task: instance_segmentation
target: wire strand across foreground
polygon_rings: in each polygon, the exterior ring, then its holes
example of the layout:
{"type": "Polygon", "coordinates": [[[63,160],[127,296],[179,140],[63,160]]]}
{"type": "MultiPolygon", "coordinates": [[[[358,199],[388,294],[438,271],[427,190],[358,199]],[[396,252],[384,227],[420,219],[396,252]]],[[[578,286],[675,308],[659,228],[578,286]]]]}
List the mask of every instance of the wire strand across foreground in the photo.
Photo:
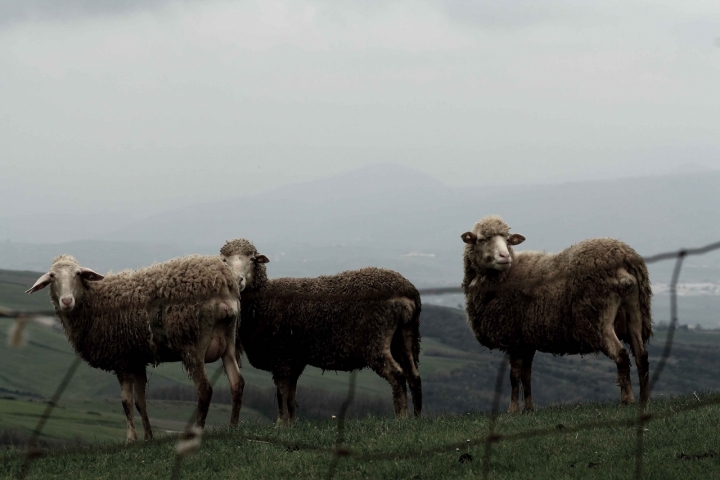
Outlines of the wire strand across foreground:
{"type": "MultiPolygon", "coordinates": [[[[338,415],[338,430],[335,448],[321,448],[268,438],[263,439],[266,443],[287,446],[291,445],[293,449],[313,451],[335,455],[327,473],[327,478],[334,478],[339,460],[343,456],[351,456],[363,461],[420,457],[433,453],[449,452],[463,445],[484,445],[482,475],[485,480],[491,477],[491,465],[492,444],[501,441],[515,441],[534,437],[556,435],[593,429],[636,425],[636,445],[634,478],[639,480],[643,477],[644,427],[647,422],[714,405],[720,404],[720,398],[703,401],[684,409],[679,409],[671,414],[646,414],[646,405],[639,403],[637,415],[633,418],[602,422],[592,422],[561,430],[553,429],[544,429],[532,430],[511,435],[499,435],[495,433],[495,424],[499,411],[499,402],[502,395],[503,380],[507,363],[507,357],[499,365],[492,411],[487,434],[484,438],[472,440],[462,444],[455,443],[441,447],[404,454],[393,452],[378,455],[358,454],[347,448],[342,447],[344,440],[344,427],[348,409],[355,395],[356,371],[350,376],[347,396],[338,415]]],[[[650,391],[656,385],[671,353],[674,335],[678,323],[677,306],[677,285],[685,258],[690,255],[700,255],[720,249],[720,241],[702,247],[662,253],[643,258],[647,264],[675,258],[676,262],[670,284],[671,319],[662,355],[649,383],[650,391]]],[[[30,471],[32,461],[43,454],[35,447],[45,425],[80,363],[80,358],[76,357],[71,364],[33,432],[19,478],[24,479],[30,471]]],[[[419,289],[420,295],[439,295],[463,293],[463,289],[458,287],[440,287],[436,288],[419,289]]],[[[31,315],[48,315],[48,311],[19,313],[0,307],[0,316],[15,318],[31,315]]],[[[182,464],[181,455],[178,453],[171,475],[173,479],[179,478],[182,464]]],[[[223,371],[222,366],[212,376],[211,385],[215,383],[223,371]]],[[[554,280],[560,276],[536,280],[532,283],[542,283],[554,280]]],[[[512,287],[525,287],[533,285],[525,284],[512,287]]],[[[120,445],[117,450],[128,448],[120,445]]],[[[107,451],[115,451],[114,447],[107,451]]]]}

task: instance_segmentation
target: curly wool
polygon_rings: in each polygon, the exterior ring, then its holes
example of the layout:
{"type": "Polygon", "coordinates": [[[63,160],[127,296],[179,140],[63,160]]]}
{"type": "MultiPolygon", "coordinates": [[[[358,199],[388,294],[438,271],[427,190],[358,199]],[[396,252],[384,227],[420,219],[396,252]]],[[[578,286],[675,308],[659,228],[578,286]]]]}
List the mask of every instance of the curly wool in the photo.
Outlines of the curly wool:
{"type": "Polygon", "coordinates": [[[257,253],[256,249],[252,243],[245,239],[235,239],[231,241],[227,241],[220,251],[221,255],[229,256],[234,255],[240,254],[245,255],[253,255],[257,253]]]}
{"type": "Polygon", "coordinates": [[[486,239],[495,236],[500,235],[505,237],[509,236],[510,228],[502,219],[499,215],[489,215],[476,222],[473,228],[472,232],[476,234],[480,238],[486,239]]]}
{"type": "MultiPolygon", "coordinates": [[[[637,280],[642,320],[642,338],[645,343],[652,334],[650,303],[652,294],[647,269],[643,260],[630,246],[618,240],[600,238],[580,242],[556,254],[540,252],[515,252],[508,246],[514,266],[503,272],[482,269],[471,244],[465,246],[463,287],[466,298],[466,309],[470,325],[478,341],[486,347],[503,351],[516,347],[528,347],[555,354],[591,353],[600,351],[604,344],[598,312],[605,309],[613,292],[623,294],[625,287],[616,277],[617,268],[622,267],[637,280]]],[[[492,216],[477,222],[474,231],[488,235],[509,234],[509,227],[498,217],[492,216]]],[[[618,329],[619,339],[629,342],[628,332],[618,329]]]]}
{"type": "MultiPolygon", "coordinates": [[[[413,323],[413,353],[417,362],[420,347],[419,316],[421,305],[419,294],[413,285],[396,272],[377,268],[365,268],[336,275],[313,278],[282,278],[268,280],[262,288],[247,287],[250,293],[244,295],[238,339],[254,367],[272,372],[277,377],[289,376],[300,367],[310,365],[326,370],[348,371],[367,367],[369,359],[380,358],[386,331],[394,332],[399,324],[413,323]],[[387,301],[403,297],[410,298],[414,304],[414,312],[411,316],[401,304],[387,301]]],[[[265,265],[257,265],[256,280],[264,276],[265,265]]]]}
{"type": "MultiPolygon", "coordinates": [[[[71,312],[61,311],[58,299],[52,299],[57,315],[61,319],[68,339],[76,352],[93,367],[117,373],[143,371],[146,365],[179,360],[193,348],[202,332],[213,326],[204,324],[215,320],[211,315],[202,315],[203,302],[215,296],[224,288],[237,298],[239,294],[237,283],[229,270],[217,256],[189,256],[175,259],[135,271],[127,270],[114,275],[109,273],[102,281],[83,281],[85,292],[71,312]]],[[[62,255],[53,260],[53,265],[79,265],[78,261],[68,255],[62,255]]]]}
{"type": "MultiPolygon", "coordinates": [[[[268,280],[265,264],[255,263],[252,281],[243,292],[243,305],[237,342],[238,348],[244,350],[253,366],[273,373],[274,377],[287,377],[302,370],[308,364],[322,369],[350,371],[368,366],[368,361],[381,358],[382,342],[388,332],[394,332],[400,324],[409,324],[413,333],[412,351],[417,365],[420,347],[419,318],[421,303],[418,291],[409,281],[394,271],[370,267],[329,276],[310,278],[283,278],[268,280]],[[411,313],[399,302],[392,300],[408,298],[414,304],[411,313]]],[[[225,244],[220,252],[224,255],[257,255],[257,249],[245,239],[236,239],[225,244]]]]}

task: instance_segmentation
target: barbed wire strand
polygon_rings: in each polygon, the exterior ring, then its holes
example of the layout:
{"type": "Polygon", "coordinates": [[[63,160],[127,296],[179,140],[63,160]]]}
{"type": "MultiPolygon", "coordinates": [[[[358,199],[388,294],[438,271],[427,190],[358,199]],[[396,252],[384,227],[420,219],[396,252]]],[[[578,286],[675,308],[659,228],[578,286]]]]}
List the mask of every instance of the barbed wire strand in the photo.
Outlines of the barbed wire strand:
{"type": "MultiPolygon", "coordinates": [[[[684,259],[688,253],[684,250],[680,250],[676,255],[676,260],[671,279],[669,288],[670,294],[670,316],[671,320],[667,332],[666,340],[662,356],[648,384],[648,396],[651,393],[660,376],[671,353],[671,350],[674,339],[674,334],[678,320],[677,295],[677,286],[684,259]]],[[[645,411],[647,405],[641,402],[638,406],[638,418],[636,432],[635,468],[634,476],[636,480],[642,479],[643,475],[644,437],[645,425],[647,417],[645,411]]]]}
{"type": "MultiPolygon", "coordinates": [[[[645,423],[662,418],[668,418],[683,412],[720,404],[720,398],[705,402],[699,402],[688,408],[679,408],[671,414],[667,413],[663,415],[644,413],[645,406],[640,406],[644,411],[634,419],[617,421],[593,422],[559,430],[553,429],[530,430],[512,435],[499,435],[494,432],[494,427],[502,391],[502,383],[500,379],[496,384],[490,434],[484,438],[462,444],[458,443],[432,449],[426,449],[410,454],[393,453],[380,455],[356,454],[347,448],[339,448],[337,442],[334,449],[324,449],[312,446],[300,446],[296,443],[292,443],[293,448],[323,452],[334,452],[335,458],[329,473],[330,479],[335,472],[339,456],[353,456],[359,459],[371,459],[410,458],[457,449],[462,445],[486,445],[486,451],[490,451],[489,445],[496,442],[519,440],[534,437],[575,432],[592,429],[618,426],[637,425],[637,433],[635,479],[642,479],[643,433],[645,423]]],[[[720,249],[720,241],[702,247],[662,253],[642,258],[646,264],[653,263],[673,258],[677,259],[670,288],[671,300],[671,322],[662,356],[649,383],[649,391],[653,388],[657,382],[670,354],[674,337],[674,332],[678,322],[677,307],[677,283],[683,259],[690,255],[700,255],[720,249]]],[[[61,397],[80,363],[80,356],[73,361],[40,419],[28,445],[28,449],[19,479],[25,478],[33,460],[39,456],[34,448],[53,409],[61,397]]],[[[354,397],[355,382],[354,371],[349,383],[349,391],[338,419],[339,437],[344,442],[344,423],[347,408],[354,397]]],[[[419,288],[420,295],[440,295],[465,293],[462,287],[419,288]]],[[[0,316],[16,318],[20,315],[46,315],[51,312],[45,310],[34,312],[17,312],[7,309],[1,309],[0,316]]],[[[513,288],[542,284],[555,279],[546,277],[521,284],[514,284],[513,288]]],[[[118,451],[133,447],[133,445],[119,445],[106,451],[118,451]]],[[[504,359],[497,379],[503,377],[507,361],[504,359]]],[[[176,466],[173,470],[173,478],[177,478],[175,474],[175,469],[179,473],[181,463],[176,460],[176,466]]],[[[222,372],[222,365],[213,377],[212,385],[222,372]]],[[[274,444],[282,445],[291,443],[275,439],[274,444]]],[[[483,461],[483,473],[487,467],[489,473],[489,461],[483,461]]],[[[61,455],[68,455],[67,450],[61,455]]]]}
{"type": "MultiPolygon", "coordinates": [[[[178,436],[177,443],[181,442],[185,440],[189,441],[195,438],[198,434],[198,432],[193,431],[197,416],[198,410],[198,405],[197,402],[191,416],[186,424],[185,431],[178,436]]],[[[183,456],[180,451],[176,451],[175,460],[171,476],[171,480],[178,480],[180,477],[182,460],[183,456]]],[[[224,364],[220,360],[220,364],[209,381],[211,388],[213,387],[224,371],[224,364]]],[[[199,442],[202,441],[200,437],[199,442]]]]}
{"type": "Polygon", "coordinates": [[[81,361],[81,357],[75,356],[61,382],[56,389],[50,401],[48,401],[45,409],[31,435],[27,448],[26,454],[19,477],[22,480],[27,476],[32,462],[37,457],[42,455],[42,451],[37,448],[37,443],[44,427],[51,414],[74,375],[81,361]]]}
{"type": "Polygon", "coordinates": [[[495,391],[491,415],[488,428],[488,434],[486,438],[483,458],[482,463],[482,476],[483,480],[488,480],[490,473],[492,444],[497,440],[495,433],[495,428],[497,419],[499,412],[499,406],[502,395],[502,391],[505,375],[505,371],[509,361],[509,355],[505,354],[502,359],[498,368],[498,372],[496,380],[495,391]]]}
{"type": "Polygon", "coordinates": [[[357,370],[351,372],[348,383],[348,393],[346,398],[342,404],[337,419],[338,423],[337,428],[337,435],[335,444],[334,457],[330,465],[326,479],[330,480],[334,477],[340,458],[348,455],[349,451],[348,449],[343,448],[344,438],[344,430],[347,412],[355,396],[356,381],[357,375],[357,370]]]}

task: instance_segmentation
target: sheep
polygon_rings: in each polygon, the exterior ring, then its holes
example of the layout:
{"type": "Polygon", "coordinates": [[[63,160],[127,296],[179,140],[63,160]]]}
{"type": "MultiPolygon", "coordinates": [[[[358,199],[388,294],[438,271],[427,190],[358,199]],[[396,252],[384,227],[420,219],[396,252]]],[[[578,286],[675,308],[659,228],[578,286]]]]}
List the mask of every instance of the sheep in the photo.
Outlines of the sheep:
{"type": "Polygon", "coordinates": [[[524,410],[534,410],[531,392],[531,371],[535,351],[548,352],[556,355],[596,353],[602,352],[616,362],[618,373],[617,382],[621,389],[621,403],[626,404],[635,402],[630,377],[630,357],[620,340],[630,345],[638,369],[641,403],[649,401],[649,363],[645,345],[652,334],[651,305],[651,291],[647,268],[642,258],[628,245],[618,240],[603,238],[584,240],[556,254],[526,251],[515,253],[512,247],[525,241],[524,236],[510,232],[510,228],[499,216],[490,215],[477,222],[472,230],[461,235],[464,244],[464,276],[462,286],[465,294],[468,322],[478,341],[490,349],[498,349],[509,354],[511,387],[510,412],[517,412],[519,387],[522,382],[524,397],[524,410]]]}
{"type": "Polygon", "coordinates": [[[237,358],[235,344],[240,292],[244,286],[218,257],[191,256],[179,258],[134,271],[129,270],[104,276],[82,266],[70,255],[61,255],[55,258],[48,272],[40,277],[26,293],[34,293],[50,284],[50,296],[57,315],[73,348],[90,366],[114,373],[120,382],[122,404],[127,420],[126,439],[128,443],[137,440],[133,417],[133,388],[135,392],[135,404],[142,420],[146,440],[153,436],[146,408],[145,392],[147,383],[146,365],[180,360],[195,384],[198,394],[197,428],[204,428],[212,392],[204,365],[222,358],[229,381],[233,400],[230,423],[235,426],[238,422],[244,384],[237,358]]]}
{"type": "Polygon", "coordinates": [[[272,373],[278,396],[278,424],[294,423],[296,419],[296,388],[298,379],[308,364],[326,370],[351,371],[368,367],[391,384],[395,416],[408,416],[406,381],[410,387],[415,415],[420,416],[422,408],[422,391],[418,365],[420,346],[419,318],[421,303],[417,289],[397,272],[376,268],[367,268],[313,278],[288,278],[268,279],[266,273],[267,256],[258,253],[255,247],[246,239],[236,239],[226,243],[221,250],[221,257],[239,277],[246,280],[238,338],[238,349],[242,348],[252,366],[272,373]]]}

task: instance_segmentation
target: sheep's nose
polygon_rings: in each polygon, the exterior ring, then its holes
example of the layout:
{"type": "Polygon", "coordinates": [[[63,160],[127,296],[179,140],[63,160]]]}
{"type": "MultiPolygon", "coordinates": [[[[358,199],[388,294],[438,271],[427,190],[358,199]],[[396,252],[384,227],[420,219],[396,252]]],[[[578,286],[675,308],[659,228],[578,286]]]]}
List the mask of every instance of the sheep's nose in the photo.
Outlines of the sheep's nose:
{"type": "Polygon", "coordinates": [[[65,297],[61,299],[62,303],[66,306],[70,306],[73,300],[72,297],[65,297]]]}
{"type": "Polygon", "coordinates": [[[499,257],[502,259],[506,259],[510,257],[509,252],[499,252],[499,257]]]}

